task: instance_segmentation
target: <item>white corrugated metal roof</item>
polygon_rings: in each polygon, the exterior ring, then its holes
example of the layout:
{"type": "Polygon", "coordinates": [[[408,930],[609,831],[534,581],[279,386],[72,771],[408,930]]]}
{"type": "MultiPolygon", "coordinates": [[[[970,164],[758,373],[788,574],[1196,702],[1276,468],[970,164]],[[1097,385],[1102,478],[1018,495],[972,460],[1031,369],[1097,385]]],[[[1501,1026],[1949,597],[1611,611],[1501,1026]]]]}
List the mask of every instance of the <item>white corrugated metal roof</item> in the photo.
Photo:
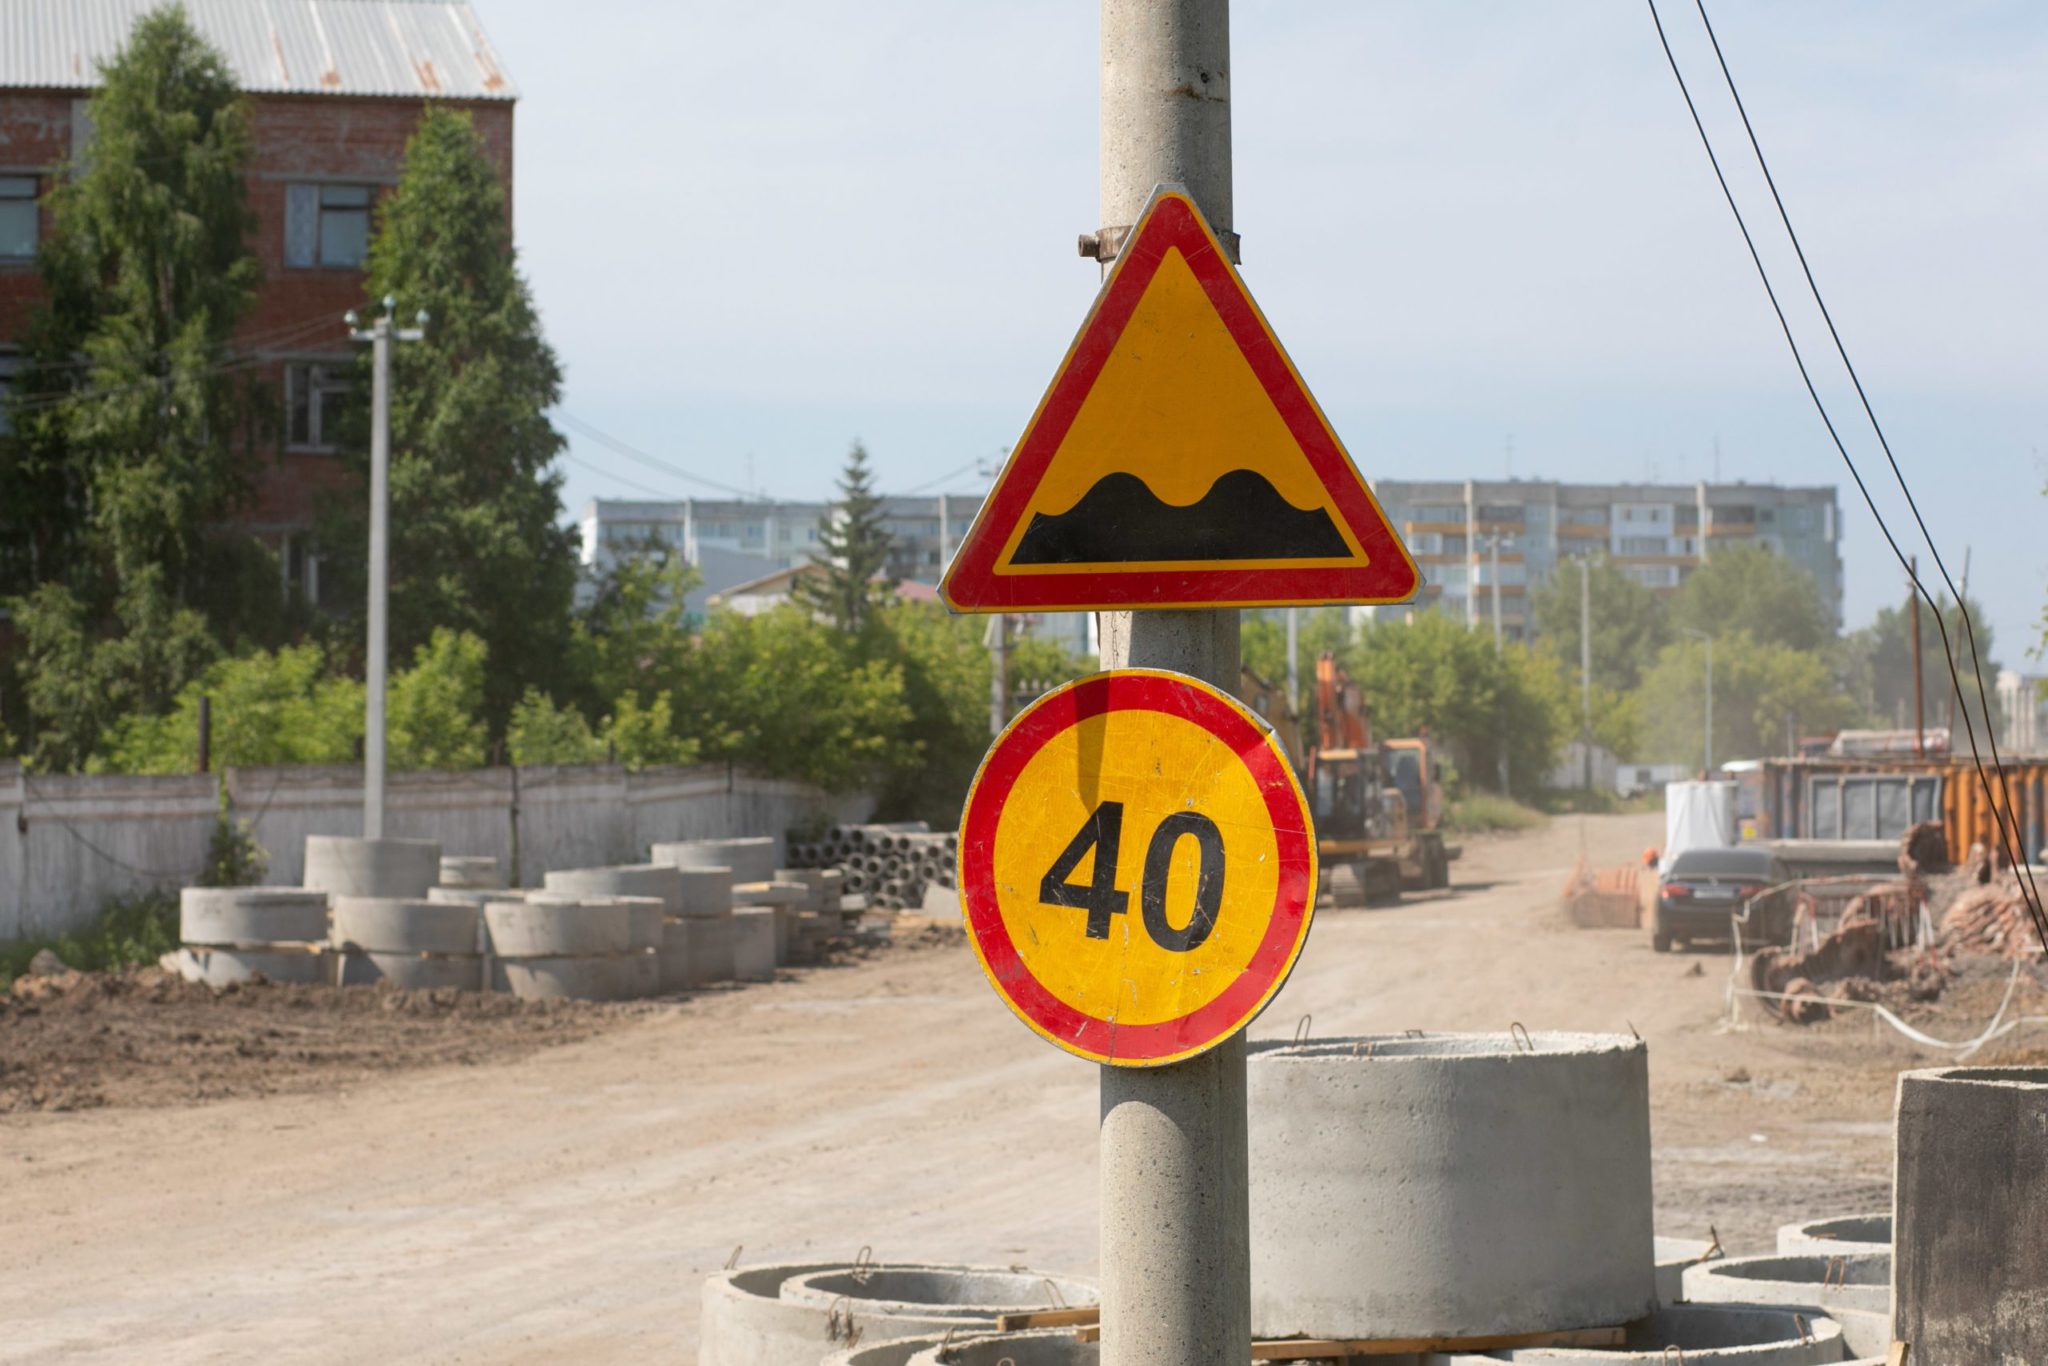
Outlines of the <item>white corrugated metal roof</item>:
{"type": "MultiPolygon", "coordinates": [[[[194,27],[224,54],[242,87],[252,92],[511,100],[517,95],[468,0],[183,0],[194,27]]],[[[0,88],[89,88],[98,84],[97,66],[117,54],[137,18],[162,4],[162,0],[0,0],[0,88]]]]}

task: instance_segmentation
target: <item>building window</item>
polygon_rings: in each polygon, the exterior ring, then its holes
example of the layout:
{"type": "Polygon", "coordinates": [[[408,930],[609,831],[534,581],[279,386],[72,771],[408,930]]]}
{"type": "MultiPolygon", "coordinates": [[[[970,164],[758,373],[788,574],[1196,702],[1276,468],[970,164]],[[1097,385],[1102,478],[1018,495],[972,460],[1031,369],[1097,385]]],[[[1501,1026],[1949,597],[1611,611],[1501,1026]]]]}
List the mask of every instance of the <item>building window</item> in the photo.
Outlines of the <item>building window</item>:
{"type": "Polygon", "coordinates": [[[37,180],[34,176],[0,175],[0,260],[19,262],[33,259],[38,243],[38,223],[37,180]]]}
{"type": "Polygon", "coordinates": [[[1666,538],[1653,536],[1625,536],[1620,539],[1620,553],[1624,555],[1639,556],[1660,556],[1670,553],[1670,544],[1666,538]]]}
{"type": "Polygon", "coordinates": [[[0,352],[0,436],[10,436],[13,431],[11,410],[8,401],[12,397],[24,360],[18,352],[0,352]]]}
{"type": "Polygon", "coordinates": [[[366,259],[374,191],[368,185],[288,184],[284,264],[290,267],[337,267],[360,268],[366,259]]]}
{"type": "Polygon", "coordinates": [[[307,362],[288,364],[286,368],[287,447],[295,450],[333,452],[339,445],[339,418],[354,396],[347,362],[307,362]]]}
{"type": "Polygon", "coordinates": [[[1462,523],[1466,521],[1464,505],[1452,504],[1450,505],[1420,505],[1415,510],[1415,520],[1424,523],[1462,523]]]}

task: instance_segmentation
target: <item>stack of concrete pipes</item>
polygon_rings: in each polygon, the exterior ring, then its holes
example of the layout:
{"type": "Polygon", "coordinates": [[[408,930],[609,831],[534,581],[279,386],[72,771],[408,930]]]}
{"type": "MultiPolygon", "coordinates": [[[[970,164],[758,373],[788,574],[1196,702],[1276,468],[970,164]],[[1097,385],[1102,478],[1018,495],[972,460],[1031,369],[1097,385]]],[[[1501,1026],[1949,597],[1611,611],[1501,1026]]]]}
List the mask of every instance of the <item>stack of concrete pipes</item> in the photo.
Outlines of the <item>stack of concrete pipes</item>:
{"type": "Polygon", "coordinates": [[[1459,1339],[1627,1326],[1626,1346],[1595,1349],[1539,1347],[1428,1357],[1433,1366],[1508,1361],[1566,1365],[1674,1360],[1790,1366],[1843,1360],[1843,1329],[1822,1313],[1716,1304],[1659,1304],[1659,1261],[1704,1257],[1706,1247],[1659,1246],[1652,1227],[1647,1049],[1634,1037],[1516,1030],[1503,1034],[1405,1034],[1253,1045],[1248,1071],[1253,1336],[1257,1339],[1459,1339]]]}
{"type": "Polygon", "coordinates": [[[956,879],[957,834],[931,831],[923,821],[903,824],[833,826],[822,841],[792,844],[790,856],[793,868],[838,868],[844,875],[846,893],[865,896],[869,905],[887,910],[917,910],[923,908],[927,887],[954,888],[956,879]]]}
{"type": "MultiPolygon", "coordinates": [[[[755,1266],[727,1271],[705,1281],[698,1366],[807,1366],[814,1362],[856,1360],[896,1366],[911,1361],[956,1360],[927,1354],[948,1338],[956,1345],[991,1340],[1001,1316],[1096,1304],[1096,1287],[1089,1281],[1013,1267],[870,1263],[864,1257],[851,1262],[755,1266]],[[849,1358],[845,1353],[857,1347],[871,1352],[883,1343],[893,1346],[884,1356],[849,1358]]],[[[1007,1354],[1019,1364],[1094,1360],[1094,1355],[1063,1357],[978,1352],[957,1360],[995,1363],[1007,1354]]],[[[1069,1328],[1058,1335],[1072,1343],[1075,1335],[1069,1328]]]]}

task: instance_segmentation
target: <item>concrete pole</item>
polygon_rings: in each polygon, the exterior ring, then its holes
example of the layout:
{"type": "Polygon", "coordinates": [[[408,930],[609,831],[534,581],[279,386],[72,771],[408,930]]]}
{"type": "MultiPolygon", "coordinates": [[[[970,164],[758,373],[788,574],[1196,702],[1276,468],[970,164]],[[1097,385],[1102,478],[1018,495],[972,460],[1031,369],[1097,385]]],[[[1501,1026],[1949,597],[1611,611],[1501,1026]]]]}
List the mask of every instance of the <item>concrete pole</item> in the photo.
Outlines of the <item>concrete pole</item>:
{"type": "Polygon", "coordinates": [[[991,631],[991,654],[990,731],[992,736],[999,736],[1007,723],[1008,685],[1007,654],[1007,615],[999,613],[992,618],[991,631]]]}
{"type": "Polygon", "coordinates": [[[382,301],[383,312],[368,329],[355,329],[356,314],[348,313],[352,339],[372,345],[371,482],[369,504],[368,590],[364,759],[364,839],[383,838],[386,765],[385,703],[387,682],[389,517],[390,363],[392,341],[419,341],[428,318],[425,312],[418,314],[419,329],[394,329],[391,319],[396,300],[388,296],[382,301]]]}
{"type": "MultiPolygon", "coordinates": [[[[1103,1366],[1243,1366],[1250,1350],[1245,1040],[1242,1032],[1197,1059],[1158,1068],[1100,1068],[1100,1243],[1103,1366]]],[[[1225,243],[1233,226],[1228,0],[1101,0],[1100,137],[1100,223],[1107,228],[1133,224],[1157,183],[1183,185],[1225,243]]],[[[1100,615],[1103,666],[1164,668],[1187,673],[1234,693],[1239,685],[1239,613],[1234,610],[1108,612],[1100,615]]]]}
{"type": "Polygon", "coordinates": [[[1286,611],[1287,680],[1289,709],[1291,713],[1299,712],[1301,705],[1299,662],[1299,608],[1289,607],[1286,611]]]}
{"type": "Polygon", "coordinates": [[[386,731],[389,469],[389,377],[391,321],[388,312],[374,322],[370,330],[373,365],[371,431],[371,483],[369,509],[368,594],[363,838],[379,840],[384,834],[384,801],[386,770],[386,731]]]}
{"type": "Polygon", "coordinates": [[[1706,640],[1706,672],[1704,757],[1707,773],[1710,779],[1715,769],[1713,754],[1714,728],[1713,723],[1713,639],[1709,636],[1706,640]]]}
{"type": "Polygon", "coordinates": [[[1592,749],[1590,683],[1590,627],[1590,559],[1582,555],[1579,562],[1581,585],[1581,635],[1583,788],[1589,792],[1592,788],[1592,749]]]}
{"type": "Polygon", "coordinates": [[[1915,757],[1925,755],[1925,734],[1923,676],[1923,655],[1921,639],[1920,597],[1917,575],[1917,556],[1913,556],[1909,562],[1909,574],[1912,581],[1909,585],[1910,619],[1912,643],[1914,712],[1916,742],[1915,757]]]}
{"type": "Polygon", "coordinates": [[[1495,534],[1489,537],[1489,579],[1491,598],[1491,622],[1497,655],[1504,649],[1504,641],[1501,608],[1500,584],[1499,535],[1495,534]]]}

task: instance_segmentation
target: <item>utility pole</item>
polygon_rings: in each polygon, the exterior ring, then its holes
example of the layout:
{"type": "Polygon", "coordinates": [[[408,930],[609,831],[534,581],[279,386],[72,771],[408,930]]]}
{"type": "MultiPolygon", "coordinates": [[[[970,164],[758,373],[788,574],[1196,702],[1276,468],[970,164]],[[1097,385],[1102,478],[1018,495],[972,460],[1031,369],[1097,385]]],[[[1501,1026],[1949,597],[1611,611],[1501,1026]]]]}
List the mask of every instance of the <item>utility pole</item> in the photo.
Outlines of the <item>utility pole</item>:
{"type": "Polygon", "coordinates": [[[1489,578],[1491,597],[1491,618],[1496,654],[1504,650],[1504,642],[1501,609],[1500,580],[1500,535],[1496,533],[1489,537],[1489,578]]]}
{"type": "Polygon", "coordinates": [[[1590,646],[1590,559],[1582,554],[1579,561],[1581,584],[1581,650],[1582,734],[1583,788],[1590,793],[1592,788],[1592,731],[1591,727],[1590,672],[1591,651],[1590,646]]]}
{"type": "Polygon", "coordinates": [[[384,833],[384,796],[386,769],[385,726],[388,626],[390,359],[392,341],[420,341],[429,316],[423,311],[417,315],[418,328],[396,330],[391,323],[396,300],[387,295],[382,301],[382,314],[366,329],[359,328],[357,315],[351,310],[346,316],[353,340],[372,345],[373,374],[371,428],[371,468],[366,665],[364,808],[363,838],[380,840],[384,833]]]}
{"type": "Polygon", "coordinates": [[[1916,757],[1925,755],[1925,728],[1919,583],[1917,577],[1917,554],[1909,560],[1910,590],[1909,595],[1912,645],[1914,713],[1916,741],[1915,748],[1916,757]]]}
{"type": "Polygon", "coordinates": [[[990,734],[999,737],[1008,720],[1007,614],[997,613],[991,619],[990,629],[991,673],[990,713],[990,734]]]}
{"type": "Polygon", "coordinates": [[[1299,651],[1298,608],[1288,607],[1286,611],[1287,678],[1289,711],[1298,713],[1301,708],[1299,665],[1298,655],[1299,651]]]}
{"type": "MultiPolygon", "coordinates": [[[[1246,1037],[1240,1033],[1193,1059],[1160,1067],[1100,1067],[1100,1172],[1101,1360],[1104,1366],[1242,1366],[1250,1354],[1246,1037]]],[[[1100,224],[1112,230],[1134,225],[1157,184],[1176,183],[1184,188],[1234,257],[1228,0],[1100,0],[1100,224]]],[[[1103,667],[1154,667],[1186,673],[1235,694],[1239,687],[1240,613],[1226,610],[1106,612],[1101,615],[1103,667]]]]}

